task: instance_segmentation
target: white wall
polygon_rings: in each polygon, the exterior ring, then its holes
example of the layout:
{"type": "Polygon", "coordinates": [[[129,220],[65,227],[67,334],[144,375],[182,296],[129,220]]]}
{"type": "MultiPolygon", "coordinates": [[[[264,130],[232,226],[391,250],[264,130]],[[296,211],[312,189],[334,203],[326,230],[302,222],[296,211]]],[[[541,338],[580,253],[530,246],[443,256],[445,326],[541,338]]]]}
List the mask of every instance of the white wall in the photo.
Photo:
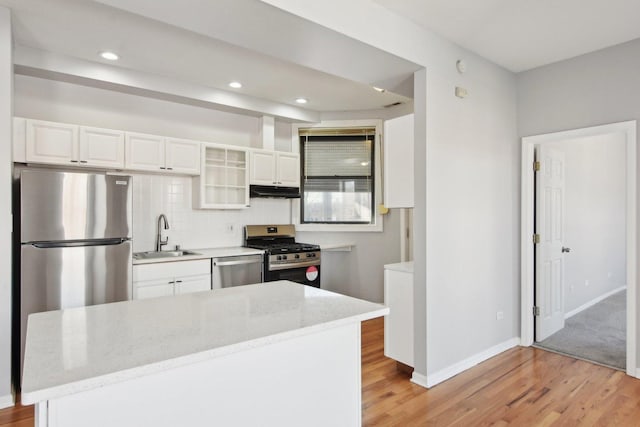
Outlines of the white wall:
{"type": "Polygon", "coordinates": [[[11,23],[10,10],[0,6],[0,201],[0,258],[0,408],[8,407],[13,405],[13,401],[11,381],[11,335],[12,297],[12,268],[11,245],[12,221],[11,210],[12,156],[12,116],[13,82],[12,75],[13,71],[11,23]]]}
{"type": "Polygon", "coordinates": [[[169,236],[169,249],[178,244],[185,249],[237,246],[243,246],[243,226],[249,224],[273,223],[275,224],[290,223],[290,201],[282,199],[251,199],[251,208],[236,210],[201,210],[192,208],[192,178],[183,176],[169,176],[141,174],[133,174],[133,196],[134,200],[133,213],[133,229],[134,235],[133,252],[155,250],[155,245],[158,216],[163,212],[167,217],[171,229],[163,231],[163,236],[169,236]],[[227,226],[232,226],[233,231],[228,231],[227,226]]]}
{"type": "Polygon", "coordinates": [[[565,257],[565,313],[570,312],[614,290],[626,286],[626,241],[625,236],[626,192],[626,142],[623,134],[611,134],[565,141],[553,145],[565,154],[565,228],[564,245],[572,249],[565,257]]]}
{"type": "Polygon", "coordinates": [[[513,74],[441,38],[408,20],[393,14],[370,0],[303,2],[292,0],[262,0],[287,11],[426,67],[426,89],[417,84],[415,104],[427,101],[424,109],[416,107],[416,153],[425,155],[416,160],[416,207],[414,211],[415,300],[414,309],[418,322],[426,316],[426,326],[416,325],[414,379],[426,383],[430,376],[502,343],[509,342],[519,334],[519,147],[516,130],[516,82],[513,74]],[[453,97],[456,84],[468,89],[469,97],[463,100],[453,97]],[[454,67],[457,59],[466,59],[468,72],[461,76],[454,67]],[[504,320],[496,321],[497,310],[504,311],[504,320]],[[417,116],[422,110],[425,117],[417,116]]]}
{"type": "MultiPolygon", "coordinates": [[[[518,132],[520,136],[544,134],[564,130],[581,128],[630,120],[640,120],[640,104],[637,96],[640,91],[640,75],[637,71],[640,67],[640,38],[630,42],[518,74],[517,78],[518,92],[518,132]]],[[[637,339],[640,343],[640,328],[637,339]]],[[[637,287],[637,283],[626,285],[637,287]]],[[[637,359],[640,365],[640,352],[637,359]]],[[[635,304],[640,306],[640,300],[635,304]]]]}
{"type": "Polygon", "coordinates": [[[300,241],[323,244],[342,243],[353,243],[354,245],[351,252],[331,251],[322,251],[321,273],[322,287],[334,291],[375,302],[383,302],[383,273],[385,264],[400,262],[400,209],[391,209],[389,213],[383,216],[383,232],[351,232],[347,233],[327,232],[298,232],[297,236],[300,241]]]}

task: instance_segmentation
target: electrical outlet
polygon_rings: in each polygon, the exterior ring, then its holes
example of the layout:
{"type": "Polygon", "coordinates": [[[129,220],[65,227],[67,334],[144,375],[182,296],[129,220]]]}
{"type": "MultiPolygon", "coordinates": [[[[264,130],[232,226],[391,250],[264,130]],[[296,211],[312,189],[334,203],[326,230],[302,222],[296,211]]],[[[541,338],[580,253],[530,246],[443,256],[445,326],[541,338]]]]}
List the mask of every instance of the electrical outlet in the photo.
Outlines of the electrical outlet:
{"type": "Polygon", "coordinates": [[[503,320],[504,316],[504,315],[503,311],[498,311],[496,314],[496,319],[499,320],[503,320]]]}
{"type": "Polygon", "coordinates": [[[234,224],[230,223],[229,223],[225,225],[225,232],[228,234],[233,234],[235,229],[235,228],[234,224]]]}

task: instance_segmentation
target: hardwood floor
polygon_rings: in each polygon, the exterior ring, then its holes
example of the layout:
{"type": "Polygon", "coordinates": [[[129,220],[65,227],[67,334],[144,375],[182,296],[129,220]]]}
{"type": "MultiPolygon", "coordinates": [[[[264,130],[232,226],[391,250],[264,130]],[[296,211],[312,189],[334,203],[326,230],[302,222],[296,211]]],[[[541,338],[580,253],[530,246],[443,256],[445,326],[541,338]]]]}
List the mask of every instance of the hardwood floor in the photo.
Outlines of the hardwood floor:
{"type": "Polygon", "coordinates": [[[622,372],[538,349],[515,347],[451,379],[428,390],[410,383],[407,375],[396,371],[395,362],[383,357],[383,319],[374,319],[363,325],[362,367],[363,383],[363,425],[368,426],[601,426],[640,426],[640,380],[627,376],[622,372]]]}
{"type": "MultiPolygon", "coordinates": [[[[408,374],[397,371],[395,362],[383,356],[383,319],[375,319],[362,324],[362,341],[363,425],[368,426],[634,426],[640,425],[640,381],[627,376],[622,372],[534,348],[515,348],[501,354],[429,390],[410,383],[408,374]]],[[[0,411],[0,427],[24,427],[33,425],[33,408],[18,406],[0,411]]]]}

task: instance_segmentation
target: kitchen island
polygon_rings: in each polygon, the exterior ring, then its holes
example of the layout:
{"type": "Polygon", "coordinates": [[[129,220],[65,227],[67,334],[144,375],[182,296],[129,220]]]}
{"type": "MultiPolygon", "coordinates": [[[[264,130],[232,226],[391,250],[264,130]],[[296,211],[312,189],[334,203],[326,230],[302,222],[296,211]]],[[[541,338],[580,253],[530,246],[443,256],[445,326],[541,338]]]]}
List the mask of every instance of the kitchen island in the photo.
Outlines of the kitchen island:
{"type": "Polygon", "coordinates": [[[180,425],[261,426],[360,426],[361,420],[360,321],[386,315],[389,309],[381,305],[286,281],[279,281],[169,297],[124,302],[35,314],[29,316],[22,388],[22,403],[36,403],[36,426],[175,426],[180,425]]]}

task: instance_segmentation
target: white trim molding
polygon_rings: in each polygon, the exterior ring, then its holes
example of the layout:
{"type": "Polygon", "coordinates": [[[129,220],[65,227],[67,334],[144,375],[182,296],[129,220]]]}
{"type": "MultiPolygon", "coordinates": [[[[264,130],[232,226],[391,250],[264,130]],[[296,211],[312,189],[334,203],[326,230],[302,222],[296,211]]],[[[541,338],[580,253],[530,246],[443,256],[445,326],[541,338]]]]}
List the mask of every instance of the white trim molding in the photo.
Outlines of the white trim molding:
{"type": "Polygon", "coordinates": [[[534,178],[533,166],[535,146],[543,143],[610,134],[624,134],[626,141],[626,265],[627,300],[626,373],[631,376],[640,378],[636,359],[637,349],[637,307],[636,299],[638,285],[636,261],[637,247],[637,195],[636,191],[637,157],[636,120],[628,121],[522,138],[521,212],[521,346],[532,346],[534,339],[534,320],[532,310],[534,303],[534,249],[532,241],[534,226],[534,178]]]}
{"type": "Polygon", "coordinates": [[[15,405],[15,401],[14,396],[10,394],[11,395],[1,396],[0,399],[0,409],[2,409],[12,407],[15,405]]]}
{"type": "Polygon", "coordinates": [[[483,351],[445,368],[426,376],[414,372],[411,379],[412,382],[423,387],[430,388],[453,377],[458,374],[463,372],[503,352],[519,345],[520,341],[520,337],[515,337],[491,347],[483,351]]]}
{"type": "Polygon", "coordinates": [[[611,296],[626,289],[626,285],[621,287],[620,287],[608,292],[593,299],[580,306],[575,309],[565,313],[565,319],[568,319],[594,305],[611,296]]]}

